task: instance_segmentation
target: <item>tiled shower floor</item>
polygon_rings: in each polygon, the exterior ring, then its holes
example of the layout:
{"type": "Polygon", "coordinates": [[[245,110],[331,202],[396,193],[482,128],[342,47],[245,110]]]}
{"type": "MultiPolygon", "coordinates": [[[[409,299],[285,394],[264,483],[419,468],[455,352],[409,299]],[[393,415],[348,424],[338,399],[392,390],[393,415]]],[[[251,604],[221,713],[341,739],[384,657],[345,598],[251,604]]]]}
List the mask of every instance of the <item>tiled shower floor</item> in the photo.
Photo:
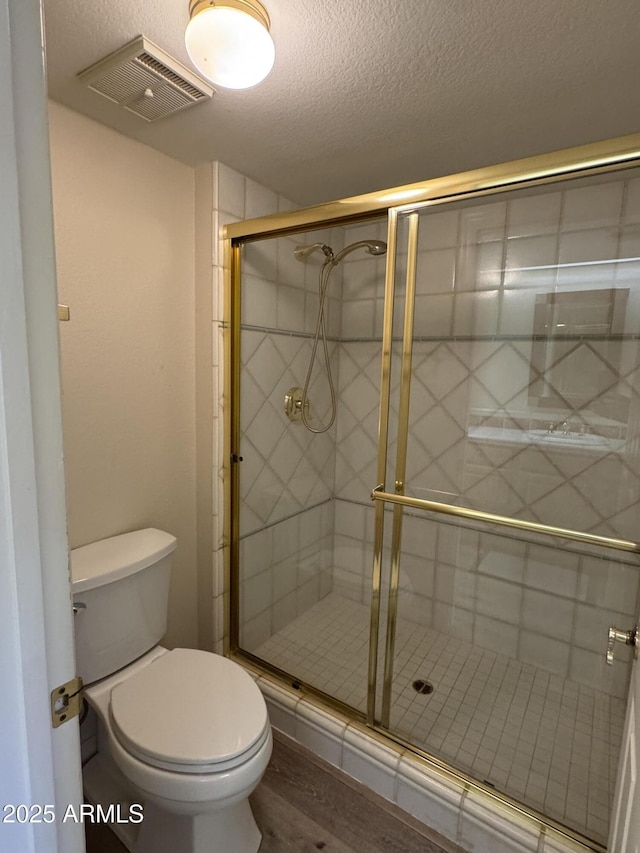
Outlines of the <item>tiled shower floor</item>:
{"type": "MultiPolygon", "coordinates": [[[[594,689],[572,682],[495,652],[487,651],[429,628],[399,620],[396,643],[391,731],[532,808],[606,845],[609,813],[614,790],[626,703],[594,689]],[[427,679],[435,686],[431,695],[418,694],[411,685],[418,678],[427,679]]],[[[256,649],[254,653],[309,684],[360,710],[365,710],[369,619],[369,607],[331,593],[256,649]]]]}

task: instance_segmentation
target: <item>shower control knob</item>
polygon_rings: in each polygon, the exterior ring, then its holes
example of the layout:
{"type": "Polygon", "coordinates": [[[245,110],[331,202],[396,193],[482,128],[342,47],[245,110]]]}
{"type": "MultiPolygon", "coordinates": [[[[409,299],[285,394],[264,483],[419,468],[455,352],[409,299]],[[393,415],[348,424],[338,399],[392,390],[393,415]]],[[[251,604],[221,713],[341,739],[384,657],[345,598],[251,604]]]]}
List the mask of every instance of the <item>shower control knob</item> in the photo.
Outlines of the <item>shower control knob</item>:
{"type": "Polygon", "coordinates": [[[638,626],[631,630],[627,631],[623,631],[612,626],[608,630],[608,641],[606,657],[607,664],[612,665],[614,660],[614,647],[616,642],[624,643],[626,645],[630,645],[635,647],[635,653],[637,657],[638,639],[638,626]]]}
{"type": "MultiPolygon", "coordinates": [[[[302,416],[303,389],[297,386],[293,386],[284,397],[284,410],[289,420],[294,422],[300,420],[302,416]]],[[[308,414],[309,406],[309,401],[305,400],[305,414],[308,414]]]]}

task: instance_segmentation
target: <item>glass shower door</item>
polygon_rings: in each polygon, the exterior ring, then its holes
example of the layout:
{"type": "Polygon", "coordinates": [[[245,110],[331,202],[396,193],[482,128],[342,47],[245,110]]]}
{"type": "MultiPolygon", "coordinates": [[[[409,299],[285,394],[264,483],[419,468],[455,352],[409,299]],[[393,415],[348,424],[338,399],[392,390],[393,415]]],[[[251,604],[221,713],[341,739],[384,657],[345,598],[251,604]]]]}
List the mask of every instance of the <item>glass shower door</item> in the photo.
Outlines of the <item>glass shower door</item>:
{"type": "Polygon", "coordinates": [[[639,583],[637,509],[640,496],[640,275],[638,177],[622,175],[592,184],[581,182],[419,209],[404,216],[415,223],[409,251],[404,335],[393,344],[401,352],[403,382],[390,391],[389,410],[397,425],[397,442],[388,442],[392,464],[377,494],[378,512],[394,515],[385,574],[389,582],[384,661],[378,662],[385,686],[373,714],[382,727],[443,762],[597,842],[605,844],[623,721],[630,663],[628,647],[608,666],[605,657],[609,624],[629,628],[637,614],[639,583]]]}
{"type": "Polygon", "coordinates": [[[312,689],[363,714],[366,709],[370,611],[369,573],[373,522],[369,485],[375,474],[380,352],[386,257],[386,216],[363,222],[246,242],[241,247],[241,296],[234,335],[239,351],[239,406],[234,467],[238,549],[236,595],[237,633],[231,644],[286,677],[290,683],[312,689]]]}
{"type": "MultiPolygon", "coordinates": [[[[279,237],[244,243],[241,249],[241,286],[235,334],[239,353],[239,403],[235,467],[238,528],[237,643],[242,650],[300,678],[312,678],[320,659],[314,652],[314,609],[330,590],[333,525],[333,489],[335,458],[335,426],[318,436],[305,429],[294,403],[288,417],[284,401],[303,385],[309,361],[318,302],[317,283],[320,262],[317,254],[301,262],[296,256],[296,247],[307,242],[307,234],[299,237],[279,237]],[[288,636],[301,614],[311,614],[306,636],[288,636]]],[[[330,417],[331,399],[326,385],[316,371],[310,388],[306,414],[317,426],[330,417]]],[[[325,304],[328,355],[334,372],[338,357],[339,316],[332,293],[325,304]]],[[[330,228],[313,235],[310,241],[331,245],[336,237],[330,228]]]]}

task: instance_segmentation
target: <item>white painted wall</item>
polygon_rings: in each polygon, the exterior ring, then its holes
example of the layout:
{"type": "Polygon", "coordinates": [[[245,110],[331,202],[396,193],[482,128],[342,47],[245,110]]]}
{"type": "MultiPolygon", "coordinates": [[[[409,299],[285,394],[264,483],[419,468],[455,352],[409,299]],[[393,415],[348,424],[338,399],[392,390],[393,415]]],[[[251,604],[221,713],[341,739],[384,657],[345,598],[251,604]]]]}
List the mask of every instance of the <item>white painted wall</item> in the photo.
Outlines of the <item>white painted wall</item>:
{"type": "Polygon", "coordinates": [[[60,105],[50,101],[50,133],[59,300],[71,307],[71,322],[60,324],[65,455],[70,548],[144,526],[166,529],[178,538],[172,581],[167,644],[191,646],[197,643],[195,400],[194,170],[60,105]]]}

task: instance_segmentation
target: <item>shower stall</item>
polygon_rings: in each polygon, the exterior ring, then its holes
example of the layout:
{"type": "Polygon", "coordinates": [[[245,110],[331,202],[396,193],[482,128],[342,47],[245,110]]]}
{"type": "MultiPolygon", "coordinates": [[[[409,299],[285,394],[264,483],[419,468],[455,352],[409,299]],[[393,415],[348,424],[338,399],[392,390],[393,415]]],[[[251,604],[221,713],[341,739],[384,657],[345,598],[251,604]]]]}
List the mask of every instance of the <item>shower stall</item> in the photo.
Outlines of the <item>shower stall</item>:
{"type": "Polygon", "coordinates": [[[232,653],[362,721],[386,736],[558,827],[596,851],[606,845],[633,660],[632,635],[639,609],[640,393],[640,147],[635,137],[228,226],[229,306],[229,516],[232,653]]]}

